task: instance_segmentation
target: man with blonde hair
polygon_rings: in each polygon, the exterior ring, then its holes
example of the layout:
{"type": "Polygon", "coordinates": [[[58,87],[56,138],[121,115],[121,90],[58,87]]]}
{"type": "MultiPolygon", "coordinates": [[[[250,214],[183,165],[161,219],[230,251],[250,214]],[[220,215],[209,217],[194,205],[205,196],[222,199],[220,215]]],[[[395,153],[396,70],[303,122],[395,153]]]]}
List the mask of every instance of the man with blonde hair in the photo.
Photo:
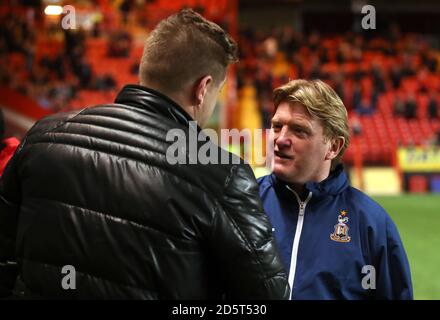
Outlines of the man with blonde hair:
{"type": "Polygon", "coordinates": [[[349,131],[346,107],[333,89],[321,81],[294,80],[274,90],[275,113],[272,119],[272,130],[274,142],[274,162],[272,174],[259,179],[260,192],[266,212],[273,226],[273,231],[285,266],[289,273],[289,283],[292,289],[290,299],[412,299],[413,295],[408,261],[396,227],[384,209],[362,192],[350,186],[340,160],[349,143],[349,131]]]}
{"type": "MultiPolygon", "coordinates": [[[[289,292],[286,275],[276,249],[270,226],[258,194],[258,184],[249,166],[232,160],[227,164],[189,164],[188,158],[196,157],[200,147],[184,151],[184,163],[170,163],[167,151],[172,143],[167,138],[170,131],[178,131],[188,138],[202,129],[193,123],[204,126],[214,110],[217,98],[225,79],[228,65],[237,60],[236,45],[223,29],[187,8],[163,20],[147,38],[140,66],[140,85],[126,85],[116,98],[115,102],[65,114],[59,114],[39,121],[30,131],[9,165],[0,183],[0,298],[11,294],[16,276],[22,280],[24,297],[82,299],[287,299],[289,292]]],[[[222,159],[234,156],[212,144],[208,150],[215,150],[222,159]]]]}

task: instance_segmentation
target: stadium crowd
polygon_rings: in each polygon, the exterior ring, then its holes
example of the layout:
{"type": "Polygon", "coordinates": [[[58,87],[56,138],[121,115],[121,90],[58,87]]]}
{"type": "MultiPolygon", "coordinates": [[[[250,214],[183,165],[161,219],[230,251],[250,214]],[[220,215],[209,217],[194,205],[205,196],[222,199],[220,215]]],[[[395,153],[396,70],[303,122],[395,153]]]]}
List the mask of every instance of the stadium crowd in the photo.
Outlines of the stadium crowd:
{"type": "Polygon", "coordinates": [[[389,34],[367,40],[363,35],[349,32],[340,36],[324,36],[316,32],[307,35],[299,33],[289,26],[265,33],[254,30],[246,30],[240,33],[241,62],[238,73],[239,87],[249,83],[256,88],[257,96],[266,127],[270,124],[267,120],[271,110],[267,103],[273,89],[289,79],[303,78],[308,79],[322,79],[331,84],[342,98],[347,107],[359,115],[373,115],[377,108],[379,95],[391,92],[395,93],[394,111],[395,117],[415,118],[417,105],[416,95],[425,95],[429,98],[427,116],[432,119],[438,118],[438,67],[439,53],[429,42],[427,38],[412,34],[401,34],[396,26],[389,34]]]}
{"type": "MultiPolygon", "coordinates": [[[[439,52],[436,43],[429,38],[418,34],[402,34],[395,24],[389,32],[369,38],[361,34],[351,32],[341,35],[324,35],[317,32],[301,33],[288,26],[274,29],[269,32],[251,29],[240,30],[238,38],[240,61],[236,69],[238,92],[245,87],[254,89],[254,99],[261,117],[261,126],[270,127],[270,118],[273,111],[271,100],[272,90],[290,79],[321,79],[330,84],[341,97],[350,113],[350,119],[353,133],[360,135],[364,132],[360,119],[374,115],[380,107],[380,99],[386,97],[388,108],[395,119],[439,119],[439,52]]],[[[83,107],[85,103],[105,102],[127,81],[136,81],[138,66],[134,61],[139,59],[140,51],[133,52],[133,36],[126,20],[133,7],[124,2],[121,12],[120,29],[103,31],[99,24],[90,30],[52,30],[49,24],[47,32],[34,32],[38,20],[29,15],[15,17],[5,14],[0,21],[0,30],[5,36],[0,39],[0,58],[6,62],[0,66],[0,85],[7,86],[31,97],[43,107],[55,112],[83,107]],[[118,62],[112,69],[107,62],[92,53],[95,49],[89,43],[104,43],[106,47],[106,57],[118,62]],[[111,94],[102,95],[103,91],[111,94]]],[[[437,141],[431,131],[440,130],[434,126],[417,142],[429,143],[437,141]]]]}

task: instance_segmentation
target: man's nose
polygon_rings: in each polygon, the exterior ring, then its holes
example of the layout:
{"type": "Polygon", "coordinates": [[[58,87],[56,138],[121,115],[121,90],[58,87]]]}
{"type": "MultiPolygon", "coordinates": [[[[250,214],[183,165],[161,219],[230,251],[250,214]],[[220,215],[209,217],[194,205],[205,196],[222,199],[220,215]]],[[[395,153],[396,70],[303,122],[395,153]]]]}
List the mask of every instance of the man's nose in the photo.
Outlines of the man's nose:
{"type": "Polygon", "coordinates": [[[275,139],[275,143],[278,147],[280,149],[287,148],[291,146],[292,145],[292,141],[291,140],[286,134],[286,130],[284,128],[277,137],[275,139]]]}

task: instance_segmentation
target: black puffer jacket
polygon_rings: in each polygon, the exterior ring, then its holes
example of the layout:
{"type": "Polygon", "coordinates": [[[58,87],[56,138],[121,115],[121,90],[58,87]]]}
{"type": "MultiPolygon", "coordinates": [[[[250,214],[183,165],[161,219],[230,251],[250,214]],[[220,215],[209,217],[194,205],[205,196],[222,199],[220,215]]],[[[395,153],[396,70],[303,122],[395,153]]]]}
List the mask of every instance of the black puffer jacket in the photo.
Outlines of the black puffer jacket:
{"type": "Polygon", "coordinates": [[[14,274],[18,271],[28,297],[71,298],[185,299],[228,298],[282,299],[288,297],[288,285],[258,193],[258,187],[250,167],[242,164],[234,165],[168,164],[165,156],[167,149],[173,142],[166,141],[167,130],[178,127],[188,134],[188,123],[191,119],[178,105],[158,92],[135,85],[125,86],[114,104],[102,105],[73,113],[55,115],[42,120],[33,127],[6,170],[0,185],[0,295],[7,295],[12,289],[14,274]],[[75,289],[62,289],[63,280],[72,288],[73,279],[75,289]],[[62,273],[64,265],[74,266],[76,274],[69,269],[62,273]]]}

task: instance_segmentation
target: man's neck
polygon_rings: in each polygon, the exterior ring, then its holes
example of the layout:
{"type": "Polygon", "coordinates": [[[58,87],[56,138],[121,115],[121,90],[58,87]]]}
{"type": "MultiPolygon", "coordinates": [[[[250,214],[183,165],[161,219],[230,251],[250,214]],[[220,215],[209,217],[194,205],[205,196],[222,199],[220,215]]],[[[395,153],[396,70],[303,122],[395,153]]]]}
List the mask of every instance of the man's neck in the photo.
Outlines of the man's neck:
{"type": "Polygon", "coordinates": [[[146,83],[144,84],[140,84],[162,93],[179,105],[194,121],[197,121],[196,116],[194,110],[194,106],[191,106],[182,94],[172,93],[152,83],[146,83]]]}

